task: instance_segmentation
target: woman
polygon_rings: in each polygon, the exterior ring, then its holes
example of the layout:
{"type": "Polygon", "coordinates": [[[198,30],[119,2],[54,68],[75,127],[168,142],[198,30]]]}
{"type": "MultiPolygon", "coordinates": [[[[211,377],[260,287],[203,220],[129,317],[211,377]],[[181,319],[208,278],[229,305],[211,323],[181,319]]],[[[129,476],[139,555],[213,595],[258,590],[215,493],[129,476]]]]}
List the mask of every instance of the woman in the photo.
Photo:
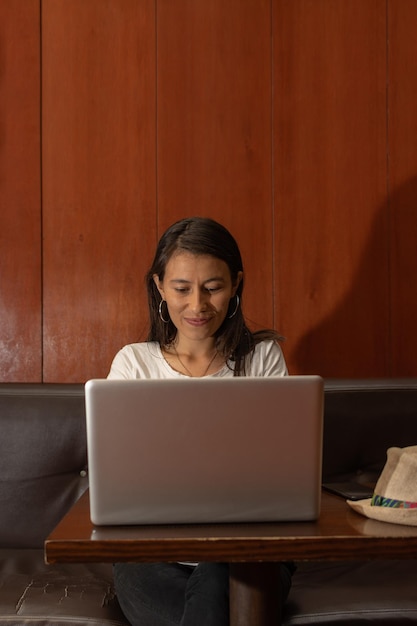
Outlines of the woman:
{"type": "MultiPolygon", "coordinates": [[[[148,341],[126,346],[116,354],[108,378],[161,378],[218,376],[283,376],[287,374],[285,360],[278,344],[279,336],[274,330],[251,332],[246,325],[242,312],[243,268],[240,252],[235,240],[223,226],[211,219],[194,217],[181,220],[170,227],[159,240],[153,263],[147,275],[147,285],[150,321],[148,341]]],[[[229,622],[228,597],[228,565],[219,563],[170,563],[136,564],[125,563],[114,566],[115,587],[122,609],[132,626],[227,626],[229,622]]],[[[282,598],[286,598],[290,589],[292,564],[281,564],[282,598]]]]}

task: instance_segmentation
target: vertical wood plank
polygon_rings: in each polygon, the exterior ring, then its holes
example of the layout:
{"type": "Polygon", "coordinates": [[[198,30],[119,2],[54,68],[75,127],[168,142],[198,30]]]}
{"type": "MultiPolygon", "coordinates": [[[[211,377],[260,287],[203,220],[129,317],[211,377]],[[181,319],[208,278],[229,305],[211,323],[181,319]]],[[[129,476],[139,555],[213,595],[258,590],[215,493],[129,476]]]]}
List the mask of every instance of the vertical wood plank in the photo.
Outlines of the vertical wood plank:
{"type": "Polygon", "coordinates": [[[326,376],[383,376],[389,373],[389,352],[388,232],[386,193],[386,7],[384,0],[279,0],[273,4],[274,72],[275,301],[276,305],[276,324],[287,337],[286,356],[292,373],[316,373],[326,376]]]}
{"type": "Polygon", "coordinates": [[[150,262],[155,243],[155,13],[153,0],[70,0],[44,0],[42,20],[43,44],[43,190],[44,246],[44,376],[46,381],[74,382],[107,375],[114,353],[124,344],[137,340],[148,327],[143,276],[150,262]]]}
{"type": "Polygon", "coordinates": [[[39,382],[41,378],[41,248],[40,223],[40,13],[38,0],[1,0],[0,5],[0,273],[0,380],[4,382],[39,382]]]}
{"type": "Polygon", "coordinates": [[[213,217],[229,228],[239,243],[244,261],[246,282],[244,310],[253,327],[272,326],[271,117],[271,47],[270,2],[266,0],[210,0],[206,2],[191,0],[159,0],[157,16],[157,54],[158,186],[158,215],[160,232],[173,222],[185,216],[199,215],[213,217]]]}
{"type": "Polygon", "coordinates": [[[389,190],[391,270],[389,278],[391,289],[391,348],[392,358],[391,375],[396,376],[417,376],[417,291],[415,287],[417,272],[417,78],[415,70],[417,55],[417,43],[415,35],[415,26],[417,19],[417,3],[413,0],[390,1],[388,7],[389,56],[388,60],[389,160],[389,190]]]}

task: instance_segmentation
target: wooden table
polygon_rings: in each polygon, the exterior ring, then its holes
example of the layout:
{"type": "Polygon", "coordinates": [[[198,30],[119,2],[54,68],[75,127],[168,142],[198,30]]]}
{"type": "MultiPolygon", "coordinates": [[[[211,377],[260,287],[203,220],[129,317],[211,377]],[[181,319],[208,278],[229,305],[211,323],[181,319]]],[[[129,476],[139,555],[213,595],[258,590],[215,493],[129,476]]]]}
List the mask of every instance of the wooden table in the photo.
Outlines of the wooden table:
{"type": "Polygon", "coordinates": [[[316,561],[417,558],[417,528],[389,524],[367,519],[352,511],[341,497],[323,493],[320,519],[316,522],[288,523],[135,526],[94,526],[90,520],[89,500],[87,491],[45,541],[45,559],[47,563],[102,562],[214,561],[230,563],[230,626],[276,626],[280,624],[279,605],[279,575],[277,563],[288,560],[307,560],[316,561]]]}

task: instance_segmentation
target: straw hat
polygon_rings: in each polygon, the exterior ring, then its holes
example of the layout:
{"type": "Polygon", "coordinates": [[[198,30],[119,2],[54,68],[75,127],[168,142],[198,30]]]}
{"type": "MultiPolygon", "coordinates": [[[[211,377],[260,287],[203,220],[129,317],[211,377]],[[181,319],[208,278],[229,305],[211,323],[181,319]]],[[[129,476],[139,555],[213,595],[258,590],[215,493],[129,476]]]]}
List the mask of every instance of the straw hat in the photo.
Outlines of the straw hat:
{"type": "Polygon", "coordinates": [[[368,499],[357,501],[347,501],[350,506],[357,512],[369,518],[387,522],[405,525],[417,526],[417,446],[411,446],[403,448],[393,447],[388,449],[386,463],[376,485],[373,497],[368,499]]]}

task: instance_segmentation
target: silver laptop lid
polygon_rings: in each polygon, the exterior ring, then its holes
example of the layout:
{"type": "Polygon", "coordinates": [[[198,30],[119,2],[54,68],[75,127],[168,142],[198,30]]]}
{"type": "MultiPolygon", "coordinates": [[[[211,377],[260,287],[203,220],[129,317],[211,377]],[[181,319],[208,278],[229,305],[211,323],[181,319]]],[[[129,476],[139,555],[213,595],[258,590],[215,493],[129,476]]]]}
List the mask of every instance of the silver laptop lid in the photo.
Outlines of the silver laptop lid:
{"type": "Polygon", "coordinates": [[[194,378],[154,380],[91,380],[86,383],[86,404],[91,516],[94,524],[133,524],[291,521],[312,520],[318,518],[320,507],[322,448],[323,382],[319,376],[292,376],[269,378],[232,377],[228,378],[194,378]]]}

